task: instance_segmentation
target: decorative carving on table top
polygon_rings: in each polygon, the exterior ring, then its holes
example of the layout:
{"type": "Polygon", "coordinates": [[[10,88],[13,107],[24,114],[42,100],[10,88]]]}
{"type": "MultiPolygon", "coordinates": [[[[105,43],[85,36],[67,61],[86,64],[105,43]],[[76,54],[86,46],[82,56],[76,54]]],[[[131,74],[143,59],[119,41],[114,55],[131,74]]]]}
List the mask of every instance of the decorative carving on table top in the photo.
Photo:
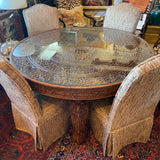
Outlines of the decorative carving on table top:
{"type": "Polygon", "coordinates": [[[66,86],[85,87],[92,86],[96,86],[110,84],[122,81],[126,76],[132,68],[149,57],[153,56],[153,52],[149,45],[144,41],[134,35],[116,30],[109,29],[89,28],[66,28],[68,29],[55,30],[51,31],[29,38],[25,40],[17,46],[13,52],[11,59],[12,62],[20,72],[29,77],[37,80],[51,84],[66,86]],[[18,56],[18,52],[22,54],[18,56]]]}

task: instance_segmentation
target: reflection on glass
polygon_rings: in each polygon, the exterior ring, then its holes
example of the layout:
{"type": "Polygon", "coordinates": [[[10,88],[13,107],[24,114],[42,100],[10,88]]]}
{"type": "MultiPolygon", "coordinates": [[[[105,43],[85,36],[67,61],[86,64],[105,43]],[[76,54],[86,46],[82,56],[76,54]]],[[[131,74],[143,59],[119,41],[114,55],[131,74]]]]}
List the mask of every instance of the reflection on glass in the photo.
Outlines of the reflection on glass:
{"type": "Polygon", "coordinates": [[[13,53],[14,56],[18,57],[29,56],[35,53],[35,46],[29,43],[22,43],[18,45],[15,49],[13,53]]]}
{"type": "Polygon", "coordinates": [[[129,33],[116,30],[109,29],[95,28],[64,28],[66,29],[61,29],[56,32],[56,30],[50,31],[27,39],[23,41],[15,48],[11,57],[11,61],[16,67],[19,70],[24,74],[32,78],[46,83],[62,85],[69,86],[81,86],[85,87],[89,86],[104,85],[116,82],[122,81],[132,68],[149,57],[153,56],[153,52],[149,45],[143,40],[129,33]]]}
{"type": "Polygon", "coordinates": [[[1,55],[2,55],[7,58],[9,58],[10,53],[11,51],[18,42],[19,41],[15,41],[8,39],[7,38],[6,42],[3,43],[0,47],[0,51],[1,55]]]}

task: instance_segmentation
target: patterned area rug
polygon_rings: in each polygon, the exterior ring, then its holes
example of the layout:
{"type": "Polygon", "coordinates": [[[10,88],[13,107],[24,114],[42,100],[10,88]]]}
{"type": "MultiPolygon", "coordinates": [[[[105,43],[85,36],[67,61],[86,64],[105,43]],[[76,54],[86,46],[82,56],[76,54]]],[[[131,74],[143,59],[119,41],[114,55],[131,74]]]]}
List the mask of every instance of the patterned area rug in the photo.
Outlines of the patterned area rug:
{"type": "MultiPolygon", "coordinates": [[[[90,132],[86,138],[86,140],[85,144],[81,145],[77,145],[72,139],[72,128],[67,134],[58,141],[56,142],[54,150],[53,150],[48,159],[49,160],[76,160],[74,159],[81,160],[109,160],[113,158],[105,156],[104,158],[102,151],[102,147],[95,139],[91,131],[90,132]]],[[[149,140],[148,143],[135,143],[128,145],[120,151],[116,159],[116,160],[123,159],[133,159],[138,160],[136,159],[143,160],[160,160],[160,110],[158,107],[155,113],[155,116],[154,125],[152,130],[150,142],[149,140]]]]}
{"type": "Polygon", "coordinates": [[[35,147],[33,137],[27,133],[17,130],[15,128],[14,122],[12,114],[10,102],[8,98],[5,93],[1,89],[0,91],[0,160],[47,160],[47,159],[54,148],[54,144],[50,146],[50,147],[46,152],[40,151],[35,152],[35,147]]]}
{"type": "MultiPolygon", "coordinates": [[[[109,160],[113,158],[109,157],[104,157],[102,153],[102,147],[95,139],[91,131],[89,133],[85,143],[86,144],[78,145],[72,140],[72,128],[65,135],[50,146],[46,152],[42,151],[35,151],[34,141],[32,136],[24,132],[19,131],[15,129],[15,127],[13,119],[9,100],[5,94],[5,93],[0,91],[0,160],[76,160],[74,159],[81,160],[109,160]]],[[[152,129],[151,138],[149,142],[145,144],[143,143],[137,143],[131,144],[127,146],[120,151],[116,160],[123,159],[130,159],[149,160],[147,159],[156,160],[160,160],[160,107],[157,107],[155,114],[154,124],[152,129]]]]}

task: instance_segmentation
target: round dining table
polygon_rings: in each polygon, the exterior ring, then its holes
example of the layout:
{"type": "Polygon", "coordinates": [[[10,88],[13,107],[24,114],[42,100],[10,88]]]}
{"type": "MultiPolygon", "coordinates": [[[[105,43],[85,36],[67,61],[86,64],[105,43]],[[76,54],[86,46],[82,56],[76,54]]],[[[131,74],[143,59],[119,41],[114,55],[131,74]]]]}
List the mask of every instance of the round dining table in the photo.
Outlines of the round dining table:
{"type": "Polygon", "coordinates": [[[73,139],[80,145],[85,139],[87,132],[87,127],[89,112],[89,102],[93,100],[114,96],[116,94],[117,90],[124,79],[128,74],[132,68],[150,57],[154,56],[153,50],[148,43],[136,35],[123,31],[108,28],[86,27],[78,28],[77,26],[72,28],[54,29],[25,39],[19,42],[12,51],[10,57],[10,61],[23,76],[27,79],[33,90],[41,94],[57,98],[70,100],[70,111],[73,129],[73,139]]]}

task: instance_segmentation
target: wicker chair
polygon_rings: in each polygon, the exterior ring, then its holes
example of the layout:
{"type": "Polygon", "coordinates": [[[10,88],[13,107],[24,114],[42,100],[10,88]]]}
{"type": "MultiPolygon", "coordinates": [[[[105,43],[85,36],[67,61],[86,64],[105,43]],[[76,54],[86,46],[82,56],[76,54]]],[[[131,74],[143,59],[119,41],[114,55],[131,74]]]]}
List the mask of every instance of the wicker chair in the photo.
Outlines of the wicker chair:
{"type": "Polygon", "coordinates": [[[45,150],[55,141],[66,133],[70,123],[70,115],[67,104],[68,103],[66,100],[62,100],[44,96],[39,94],[35,96],[26,80],[22,76],[6,59],[0,56],[0,83],[5,90],[11,102],[13,116],[16,128],[16,129],[27,132],[32,135],[35,141],[35,151],[37,148],[45,150]]]}
{"type": "Polygon", "coordinates": [[[45,4],[37,4],[29,8],[23,10],[23,15],[26,26],[27,27],[28,35],[31,36],[35,35],[39,33],[53,29],[57,29],[60,28],[59,20],[58,15],[57,9],[56,7],[52,7],[45,4]]]}
{"type": "Polygon", "coordinates": [[[133,6],[132,4],[128,3],[120,3],[120,4],[112,6],[107,7],[106,12],[105,18],[104,20],[103,27],[105,27],[117,29],[133,33],[135,33],[137,25],[141,15],[141,10],[138,8],[133,6]]]}
{"type": "Polygon", "coordinates": [[[109,156],[113,156],[114,159],[119,151],[124,147],[129,144],[136,142],[146,142],[149,140],[152,128],[155,109],[160,99],[160,55],[152,57],[135,67],[128,75],[122,83],[115,96],[114,100],[112,102],[112,98],[108,98],[100,100],[92,101],[91,104],[90,121],[93,132],[96,139],[102,144],[103,148],[103,155],[107,154],[109,156]]]}

